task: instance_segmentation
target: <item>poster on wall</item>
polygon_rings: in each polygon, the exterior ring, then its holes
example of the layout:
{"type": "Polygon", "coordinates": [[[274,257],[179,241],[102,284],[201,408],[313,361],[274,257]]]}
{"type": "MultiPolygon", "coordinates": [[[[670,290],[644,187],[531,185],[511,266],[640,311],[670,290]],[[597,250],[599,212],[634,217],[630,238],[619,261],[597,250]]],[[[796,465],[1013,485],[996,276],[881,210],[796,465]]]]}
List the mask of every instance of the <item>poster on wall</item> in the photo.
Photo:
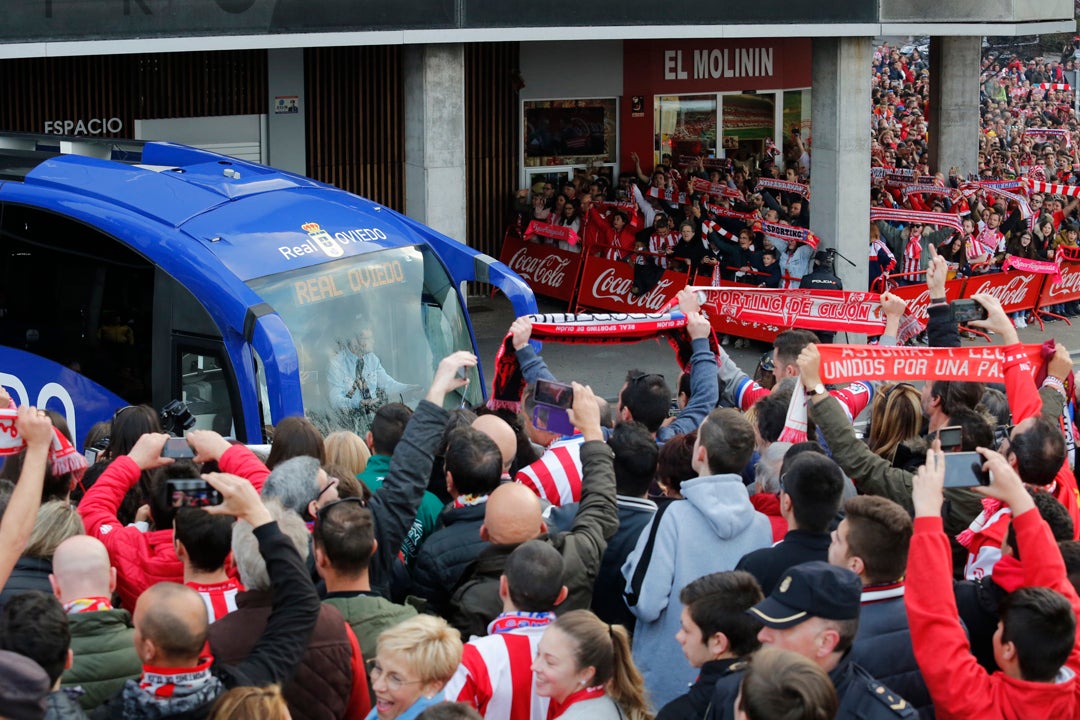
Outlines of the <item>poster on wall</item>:
{"type": "Polygon", "coordinates": [[[585,163],[591,161],[602,163],[613,162],[616,142],[617,123],[616,99],[525,101],[524,106],[524,132],[525,166],[530,167],[585,163]]]}

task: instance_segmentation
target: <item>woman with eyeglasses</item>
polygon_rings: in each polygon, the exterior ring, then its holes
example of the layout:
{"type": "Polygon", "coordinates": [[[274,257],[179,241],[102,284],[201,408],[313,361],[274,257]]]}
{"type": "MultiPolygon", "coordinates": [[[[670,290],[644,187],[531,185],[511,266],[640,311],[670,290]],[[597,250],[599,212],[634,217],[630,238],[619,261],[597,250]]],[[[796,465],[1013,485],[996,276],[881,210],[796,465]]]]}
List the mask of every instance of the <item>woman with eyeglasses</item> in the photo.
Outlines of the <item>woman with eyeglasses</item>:
{"type": "Polygon", "coordinates": [[[365,720],[413,720],[426,708],[444,700],[443,688],[456,671],[461,659],[463,648],[459,632],[439,617],[420,615],[409,619],[383,632],[377,642],[376,656],[369,666],[369,675],[374,693],[375,706],[365,720]]]}

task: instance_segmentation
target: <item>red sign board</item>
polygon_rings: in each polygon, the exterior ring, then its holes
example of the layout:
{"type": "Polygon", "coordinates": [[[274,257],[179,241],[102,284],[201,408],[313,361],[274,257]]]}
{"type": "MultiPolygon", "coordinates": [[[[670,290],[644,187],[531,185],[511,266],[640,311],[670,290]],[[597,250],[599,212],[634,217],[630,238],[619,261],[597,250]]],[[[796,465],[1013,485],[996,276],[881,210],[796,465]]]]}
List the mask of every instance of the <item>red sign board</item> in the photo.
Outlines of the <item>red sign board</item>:
{"type": "Polygon", "coordinates": [[[984,293],[994,296],[1000,301],[1005,312],[1012,313],[1035,308],[1046,275],[1027,272],[1002,272],[983,275],[978,275],[968,278],[964,291],[964,297],[970,297],[976,294],[984,293]]]}
{"type": "Polygon", "coordinates": [[[660,312],[681,288],[687,286],[687,275],[681,272],[665,271],[655,286],[647,292],[636,295],[630,291],[635,286],[633,264],[609,260],[605,258],[588,256],[585,261],[577,299],[578,306],[618,312],[660,312]]]}
{"type": "Polygon", "coordinates": [[[500,259],[526,281],[535,293],[555,298],[569,303],[573,297],[583,257],[582,253],[576,253],[560,249],[548,243],[527,241],[508,235],[505,237],[500,259]]]}
{"type": "MultiPolygon", "coordinates": [[[[919,284],[900,286],[895,288],[890,291],[907,302],[907,313],[913,316],[917,322],[924,326],[928,323],[928,310],[930,299],[929,287],[924,283],[919,284]]],[[[960,298],[965,282],[964,278],[946,281],[945,288],[946,299],[950,302],[960,298]]]]}
{"type": "Polygon", "coordinates": [[[1059,265],[1062,278],[1061,282],[1056,284],[1049,277],[1045,283],[1039,297],[1037,305],[1041,307],[1080,300],[1080,262],[1065,261],[1059,265]]]}

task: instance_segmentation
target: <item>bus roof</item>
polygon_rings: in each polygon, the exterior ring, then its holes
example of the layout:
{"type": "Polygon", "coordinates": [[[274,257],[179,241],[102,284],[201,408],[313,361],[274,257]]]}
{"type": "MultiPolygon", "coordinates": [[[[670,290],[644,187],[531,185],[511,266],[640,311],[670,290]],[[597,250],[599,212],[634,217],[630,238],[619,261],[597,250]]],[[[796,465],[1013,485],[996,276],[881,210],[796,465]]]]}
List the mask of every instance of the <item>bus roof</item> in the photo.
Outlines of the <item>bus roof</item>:
{"type": "Polygon", "coordinates": [[[170,240],[199,242],[242,280],[318,264],[334,258],[431,241],[434,235],[421,232],[394,212],[368,200],[302,176],[196,148],[160,142],[74,140],[35,135],[0,135],[0,177],[23,187],[12,196],[0,189],[0,198],[11,197],[13,202],[24,202],[29,195],[37,206],[64,212],[60,201],[70,203],[72,195],[131,212],[162,227],[163,234],[172,238],[164,244],[150,242],[137,249],[152,256],[157,248],[177,250],[170,240]],[[188,237],[168,231],[172,227],[188,237]]]}

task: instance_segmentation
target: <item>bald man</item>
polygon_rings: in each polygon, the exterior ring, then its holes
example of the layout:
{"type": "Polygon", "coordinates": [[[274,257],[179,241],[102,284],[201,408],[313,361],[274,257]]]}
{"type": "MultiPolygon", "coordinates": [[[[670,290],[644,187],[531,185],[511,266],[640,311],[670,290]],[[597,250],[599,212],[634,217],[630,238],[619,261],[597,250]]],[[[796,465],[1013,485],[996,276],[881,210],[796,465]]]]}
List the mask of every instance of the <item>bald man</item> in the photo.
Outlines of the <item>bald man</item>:
{"type": "Polygon", "coordinates": [[[511,480],[510,471],[517,453],[517,436],[513,429],[506,421],[494,414],[479,415],[472,423],[471,427],[492,439],[498,448],[502,458],[502,474],[504,480],[511,480]]]}
{"type": "Polygon", "coordinates": [[[559,607],[559,611],[589,608],[595,582],[608,541],[619,528],[612,449],[603,441],[599,409],[592,391],[576,383],[572,419],[585,439],[581,446],[582,476],[582,493],[580,507],[569,531],[551,534],[542,518],[539,499],[529,488],[518,483],[504,483],[490,494],[480,532],[482,538],[492,543],[465,572],[452,597],[449,621],[467,637],[486,634],[488,625],[504,610],[499,591],[499,579],[505,570],[507,558],[516,547],[529,540],[540,539],[549,544],[563,557],[565,568],[563,583],[567,589],[567,598],[559,607]]]}
{"type": "Polygon", "coordinates": [[[207,716],[214,701],[232,687],[280,684],[291,678],[304,653],[321,605],[303,561],[292,542],[280,531],[249,481],[233,475],[213,473],[204,476],[224,497],[222,504],[208,509],[208,513],[232,515],[252,525],[272,586],[272,610],[261,640],[248,657],[237,665],[224,665],[202,655],[208,630],[206,605],[194,589],[175,583],[157,583],[142,594],[135,607],[133,644],[143,667],[139,679],[126,681],[121,690],[93,713],[93,719],[112,718],[119,720],[159,720],[207,716]]]}
{"type": "Polygon", "coordinates": [[[133,645],[134,630],[130,613],[126,610],[113,608],[110,599],[116,584],[116,569],[111,566],[107,549],[98,539],[84,535],[77,535],[66,540],[57,547],[53,560],[53,571],[49,578],[54,593],[68,615],[73,663],[62,675],[61,687],[81,686],[85,693],[78,698],[81,708],[88,711],[98,706],[119,690],[127,679],[139,677],[141,670],[141,663],[133,645]]]}

